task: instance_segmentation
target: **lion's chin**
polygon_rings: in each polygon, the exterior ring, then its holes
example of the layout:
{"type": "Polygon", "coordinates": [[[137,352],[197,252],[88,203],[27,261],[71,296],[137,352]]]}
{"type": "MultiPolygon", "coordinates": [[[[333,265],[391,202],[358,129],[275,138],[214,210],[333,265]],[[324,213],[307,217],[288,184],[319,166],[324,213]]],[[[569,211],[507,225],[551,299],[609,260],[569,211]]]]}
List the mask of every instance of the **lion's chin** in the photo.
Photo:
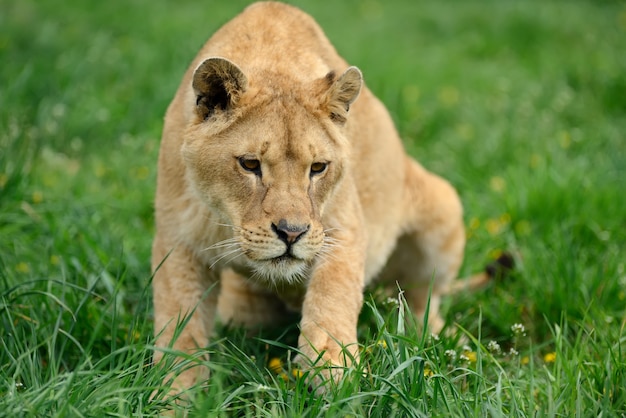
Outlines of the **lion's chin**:
{"type": "Polygon", "coordinates": [[[295,284],[302,282],[306,275],[308,264],[306,261],[287,255],[277,257],[263,260],[249,260],[249,264],[255,273],[253,277],[259,280],[276,285],[280,283],[295,284]]]}

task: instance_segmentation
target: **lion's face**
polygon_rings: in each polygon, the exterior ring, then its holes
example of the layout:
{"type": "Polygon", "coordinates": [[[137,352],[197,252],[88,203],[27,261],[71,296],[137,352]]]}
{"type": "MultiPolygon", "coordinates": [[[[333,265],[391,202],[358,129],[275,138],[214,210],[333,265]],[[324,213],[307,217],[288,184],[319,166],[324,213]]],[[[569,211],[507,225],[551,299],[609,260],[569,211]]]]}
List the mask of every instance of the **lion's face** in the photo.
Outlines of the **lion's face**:
{"type": "MultiPolygon", "coordinates": [[[[213,210],[221,213],[233,232],[233,239],[216,245],[221,251],[224,261],[244,262],[262,278],[291,280],[303,274],[308,265],[331,244],[322,222],[325,204],[340,183],[344,165],[347,159],[345,141],[338,126],[324,111],[324,95],[305,102],[297,97],[264,95],[257,90],[247,98],[242,90],[236,103],[209,103],[214,108],[200,108],[196,124],[187,129],[183,150],[188,176],[203,199],[213,210]]],[[[198,104],[203,99],[199,93],[198,104]]]]}

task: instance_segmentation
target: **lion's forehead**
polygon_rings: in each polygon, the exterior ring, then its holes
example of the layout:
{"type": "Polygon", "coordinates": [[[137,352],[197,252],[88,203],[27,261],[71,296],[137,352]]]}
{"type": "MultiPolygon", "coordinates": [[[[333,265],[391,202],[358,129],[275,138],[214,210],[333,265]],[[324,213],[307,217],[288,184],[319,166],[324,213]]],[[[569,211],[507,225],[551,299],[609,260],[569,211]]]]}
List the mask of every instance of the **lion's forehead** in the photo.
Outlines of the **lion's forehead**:
{"type": "Polygon", "coordinates": [[[322,159],[329,159],[338,152],[335,142],[321,121],[307,109],[294,101],[278,100],[262,112],[251,112],[242,122],[248,126],[244,134],[245,138],[240,138],[248,149],[250,154],[254,154],[270,163],[284,161],[301,161],[306,164],[322,159]]]}
{"type": "Polygon", "coordinates": [[[281,138],[273,138],[264,140],[261,145],[259,155],[266,164],[274,165],[278,165],[283,162],[299,162],[307,166],[313,161],[319,158],[323,155],[328,154],[330,150],[325,150],[323,146],[306,136],[289,135],[281,138]]]}

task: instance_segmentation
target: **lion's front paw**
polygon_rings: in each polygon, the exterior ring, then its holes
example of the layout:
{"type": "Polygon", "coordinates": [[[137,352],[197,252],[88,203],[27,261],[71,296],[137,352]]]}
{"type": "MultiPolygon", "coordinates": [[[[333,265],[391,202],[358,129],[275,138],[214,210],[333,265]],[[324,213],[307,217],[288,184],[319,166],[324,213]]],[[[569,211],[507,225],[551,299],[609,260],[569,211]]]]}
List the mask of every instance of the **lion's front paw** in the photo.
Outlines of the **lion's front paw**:
{"type": "Polygon", "coordinates": [[[329,338],[322,349],[318,349],[309,343],[300,346],[300,353],[295,357],[294,361],[307,376],[309,387],[319,395],[326,393],[330,387],[339,383],[343,376],[346,369],[358,363],[358,349],[356,343],[344,346],[329,338]]]}

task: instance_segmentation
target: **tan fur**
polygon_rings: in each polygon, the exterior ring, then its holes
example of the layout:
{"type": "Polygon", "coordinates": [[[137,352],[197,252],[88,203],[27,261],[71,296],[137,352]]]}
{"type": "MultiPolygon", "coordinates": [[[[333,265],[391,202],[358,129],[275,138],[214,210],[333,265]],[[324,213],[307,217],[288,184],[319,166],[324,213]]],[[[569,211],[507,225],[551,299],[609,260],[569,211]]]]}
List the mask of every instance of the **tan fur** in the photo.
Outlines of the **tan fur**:
{"type": "MultiPolygon", "coordinates": [[[[457,273],[462,260],[465,240],[461,205],[455,190],[443,179],[431,173],[406,155],[387,110],[362,83],[361,71],[342,60],[313,19],[296,8],[278,3],[259,3],[251,6],[213,35],[193,61],[167,111],[160,154],[156,203],[156,235],[153,248],[155,326],[158,347],[170,345],[177,321],[191,315],[184,329],[172,347],[190,353],[207,346],[218,306],[223,320],[252,327],[279,321],[288,308],[302,311],[299,361],[306,367],[324,364],[344,366],[351,364],[341,345],[357,359],[357,319],[362,306],[364,287],[375,279],[401,285],[416,316],[425,315],[430,284],[434,279],[428,321],[435,332],[444,325],[438,313],[439,299],[457,273]],[[291,256],[284,256],[289,244],[291,256]]],[[[176,377],[174,389],[184,389],[208,375],[198,367],[176,377]]]]}

